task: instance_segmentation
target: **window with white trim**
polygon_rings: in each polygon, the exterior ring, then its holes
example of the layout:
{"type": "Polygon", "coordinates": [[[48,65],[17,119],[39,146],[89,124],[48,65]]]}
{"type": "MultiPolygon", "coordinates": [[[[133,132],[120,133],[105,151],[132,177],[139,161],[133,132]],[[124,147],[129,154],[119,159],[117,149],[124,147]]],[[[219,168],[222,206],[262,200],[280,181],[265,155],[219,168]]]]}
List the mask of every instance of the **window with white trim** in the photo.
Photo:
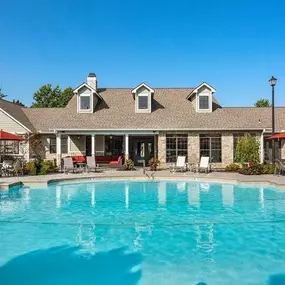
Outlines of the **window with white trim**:
{"type": "Polygon", "coordinates": [[[210,162],[217,163],[222,162],[222,154],[221,135],[216,134],[218,135],[200,135],[200,158],[203,157],[209,157],[210,162]]]}
{"type": "Polygon", "coordinates": [[[88,94],[84,93],[80,95],[80,110],[89,110],[90,108],[91,103],[91,99],[90,94],[88,94]]]}
{"type": "Polygon", "coordinates": [[[209,102],[209,95],[199,95],[199,109],[202,110],[208,110],[210,109],[209,102]]]}
{"type": "MultiPolygon", "coordinates": [[[[68,152],[68,136],[66,135],[62,136],[61,137],[61,153],[63,154],[67,154],[68,152]]],[[[51,136],[49,139],[49,151],[51,154],[55,154],[56,152],[56,138],[55,136],[51,136]]]]}
{"type": "Polygon", "coordinates": [[[141,94],[139,95],[138,96],[138,109],[141,110],[147,110],[148,108],[148,99],[149,101],[148,97],[149,98],[148,94],[141,94]]]}

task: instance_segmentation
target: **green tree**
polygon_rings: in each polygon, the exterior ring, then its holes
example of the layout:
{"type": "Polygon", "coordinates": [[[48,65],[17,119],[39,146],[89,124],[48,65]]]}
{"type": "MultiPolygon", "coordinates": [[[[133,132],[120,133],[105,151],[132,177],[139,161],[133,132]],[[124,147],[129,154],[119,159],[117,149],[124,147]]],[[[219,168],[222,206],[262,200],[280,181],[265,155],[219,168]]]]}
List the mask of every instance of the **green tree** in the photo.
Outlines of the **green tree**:
{"type": "Polygon", "coordinates": [[[243,137],[238,140],[236,151],[235,162],[242,163],[249,163],[247,162],[259,163],[260,159],[260,152],[259,154],[260,148],[260,144],[256,137],[248,135],[248,136],[243,137]]]}
{"type": "Polygon", "coordinates": [[[0,99],[2,99],[6,97],[8,96],[2,92],[2,88],[0,88],[0,99]]]}
{"type": "Polygon", "coordinates": [[[65,88],[62,92],[60,99],[60,105],[61,107],[65,107],[68,103],[72,97],[73,95],[73,89],[70,87],[66,87],[68,88],[65,88]]]}
{"type": "Polygon", "coordinates": [[[26,107],[21,101],[13,99],[12,103],[16,104],[23,107],[26,107]]]}
{"type": "Polygon", "coordinates": [[[72,88],[70,87],[67,88],[62,91],[59,86],[57,86],[53,88],[51,84],[47,84],[40,87],[40,89],[36,92],[35,92],[33,97],[34,101],[31,107],[41,108],[48,107],[46,108],[59,107],[65,107],[66,105],[69,101],[73,94],[72,88]]]}
{"type": "Polygon", "coordinates": [[[255,107],[270,107],[271,105],[269,102],[269,100],[264,98],[262,98],[256,101],[258,102],[255,103],[255,107]]]}

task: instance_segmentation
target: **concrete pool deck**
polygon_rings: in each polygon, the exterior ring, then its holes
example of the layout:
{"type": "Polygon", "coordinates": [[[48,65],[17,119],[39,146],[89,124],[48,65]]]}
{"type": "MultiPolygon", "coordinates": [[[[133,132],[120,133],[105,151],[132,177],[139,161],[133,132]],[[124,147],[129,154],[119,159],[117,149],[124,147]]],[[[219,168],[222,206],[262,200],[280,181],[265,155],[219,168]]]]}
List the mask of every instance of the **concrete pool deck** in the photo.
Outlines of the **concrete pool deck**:
{"type": "Polygon", "coordinates": [[[93,173],[72,173],[66,174],[62,173],[34,176],[4,177],[0,177],[0,190],[6,190],[17,185],[22,185],[32,187],[46,187],[48,183],[57,182],[100,180],[108,180],[112,179],[117,180],[122,179],[139,180],[146,179],[163,180],[161,179],[170,180],[176,180],[210,182],[238,184],[255,184],[272,185],[272,186],[285,189],[285,176],[263,175],[253,175],[247,176],[236,173],[222,172],[213,172],[206,174],[205,173],[181,172],[172,173],[168,170],[154,171],[145,170],[145,175],[142,169],[134,171],[122,171],[110,170],[108,169],[103,172],[93,173]]]}

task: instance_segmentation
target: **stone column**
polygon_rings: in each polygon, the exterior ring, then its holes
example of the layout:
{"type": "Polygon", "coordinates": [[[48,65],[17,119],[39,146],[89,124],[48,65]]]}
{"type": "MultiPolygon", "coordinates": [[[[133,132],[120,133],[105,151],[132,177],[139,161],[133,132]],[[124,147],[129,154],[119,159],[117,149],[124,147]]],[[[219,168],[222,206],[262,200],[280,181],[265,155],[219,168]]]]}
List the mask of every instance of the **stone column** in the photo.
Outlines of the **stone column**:
{"type": "Polygon", "coordinates": [[[56,133],[56,152],[57,166],[59,166],[60,168],[61,164],[61,157],[62,159],[61,150],[61,135],[60,133],[56,133]]]}
{"type": "Polygon", "coordinates": [[[125,148],[124,147],[125,157],[125,161],[129,159],[129,134],[125,134],[125,140],[124,144],[125,148]]]}
{"type": "Polygon", "coordinates": [[[234,148],[233,141],[233,133],[222,133],[221,143],[222,147],[222,164],[226,166],[227,165],[233,163],[234,160],[233,155],[233,146],[234,148]]]}
{"type": "Polygon", "coordinates": [[[91,153],[92,157],[95,157],[95,151],[96,139],[95,134],[92,134],[91,137],[91,153]]]}
{"type": "Polygon", "coordinates": [[[158,160],[162,163],[166,163],[166,133],[164,132],[159,132],[158,137],[158,160]]]}
{"type": "Polygon", "coordinates": [[[191,132],[189,132],[188,135],[188,162],[196,164],[199,163],[200,155],[200,146],[199,133],[191,132]]]}

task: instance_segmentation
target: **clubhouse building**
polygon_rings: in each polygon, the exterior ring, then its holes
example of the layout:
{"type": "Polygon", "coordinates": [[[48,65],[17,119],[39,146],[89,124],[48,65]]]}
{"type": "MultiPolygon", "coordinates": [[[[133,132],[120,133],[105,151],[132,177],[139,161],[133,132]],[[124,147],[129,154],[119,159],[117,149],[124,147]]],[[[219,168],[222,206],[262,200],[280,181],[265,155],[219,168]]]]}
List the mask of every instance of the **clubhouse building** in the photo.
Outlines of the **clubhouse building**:
{"type": "MultiPolygon", "coordinates": [[[[189,163],[198,163],[201,156],[209,156],[212,167],[223,167],[233,162],[238,139],[247,134],[255,136],[260,142],[260,162],[270,160],[272,155],[271,146],[272,142],[266,139],[271,135],[271,108],[241,107],[223,107],[215,96],[216,90],[210,85],[205,82],[194,88],[155,88],[144,83],[132,88],[103,88],[99,86],[97,77],[94,73],[90,73],[86,81],[74,89],[74,94],[65,108],[25,108],[5,100],[0,100],[0,128],[8,132],[27,136],[27,140],[21,143],[11,141],[6,143],[6,151],[8,155],[24,156],[27,161],[33,157],[30,141],[34,134],[39,136],[45,149],[42,155],[44,159],[61,161],[63,157],[80,155],[95,156],[97,160],[107,162],[122,154],[127,158],[132,159],[136,165],[140,165],[144,160],[147,165],[148,160],[153,157],[157,158],[164,164],[175,162],[178,155],[186,156],[189,163]]],[[[285,130],[285,108],[277,107],[275,111],[276,127],[276,132],[285,130]]],[[[281,141],[276,143],[276,158],[285,158],[285,144],[281,141]]]]}

